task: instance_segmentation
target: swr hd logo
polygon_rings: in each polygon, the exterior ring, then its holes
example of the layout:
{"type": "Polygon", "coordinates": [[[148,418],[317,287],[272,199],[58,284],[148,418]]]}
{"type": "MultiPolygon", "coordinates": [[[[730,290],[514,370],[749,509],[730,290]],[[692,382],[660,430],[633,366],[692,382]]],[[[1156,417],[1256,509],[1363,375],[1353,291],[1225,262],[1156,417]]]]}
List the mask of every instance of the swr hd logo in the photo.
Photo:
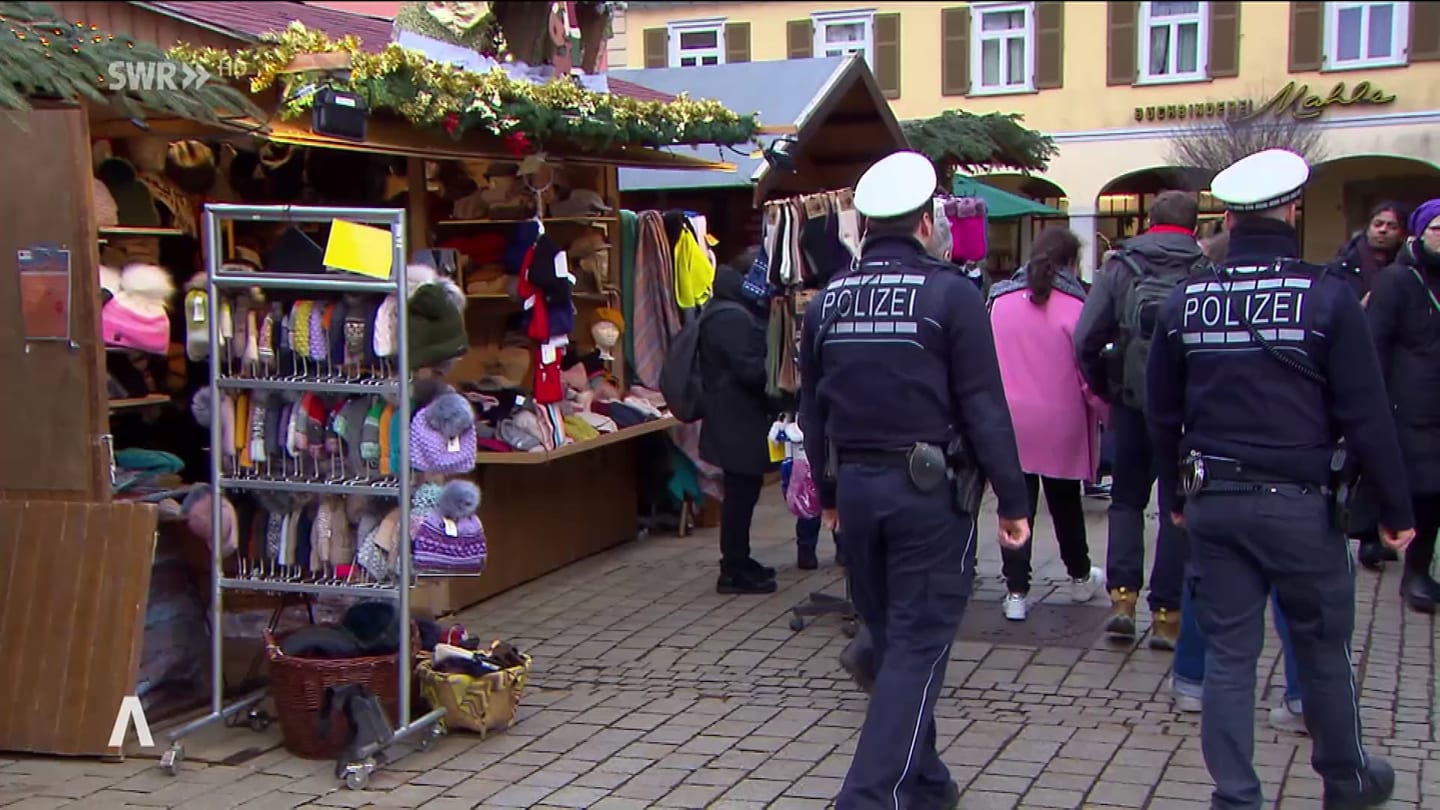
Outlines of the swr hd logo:
{"type": "Polygon", "coordinates": [[[202,68],[197,68],[181,62],[165,61],[121,61],[109,63],[108,70],[111,90],[117,91],[134,90],[139,91],[194,90],[204,85],[212,76],[202,68]]]}

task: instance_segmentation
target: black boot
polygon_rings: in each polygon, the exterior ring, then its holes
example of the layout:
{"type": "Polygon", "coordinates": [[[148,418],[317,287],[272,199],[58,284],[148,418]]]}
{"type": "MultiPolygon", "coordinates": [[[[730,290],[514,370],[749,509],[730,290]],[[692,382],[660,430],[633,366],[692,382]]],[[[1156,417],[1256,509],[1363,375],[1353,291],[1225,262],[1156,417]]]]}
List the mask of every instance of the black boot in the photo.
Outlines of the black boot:
{"type": "Polygon", "coordinates": [[[743,564],[749,572],[762,579],[774,579],[776,575],[776,569],[762,564],[755,560],[751,557],[746,559],[743,564]]]}
{"type": "Polygon", "coordinates": [[[743,564],[730,568],[723,565],[716,588],[718,594],[764,594],[774,593],[777,589],[777,583],[773,576],[766,576],[743,564]]]}
{"type": "Polygon", "coordinates": [[[1385,759],[1377,757],[1369,757],[1364,775],[1364,784],[1358,789],[1348,781],[1343,786],[1326,783],[1324,791],[1322,807],[1326,810],[1362,810],[1383,806],[1392,795],[1395,783],[1395,775],[1393,769],[1385,759]]]}
{"type": "Polygon", "coordinates": [[[1431,614],[1435,612],[1437,603],[1437,596],[1440,596],[1440,583],[1437,583],[1425,573],[1406,571],[1401,581],[1400,594],[1408,606],[1413,610],[1420,613],[1431,614]]]}
{"type": "Polygon", "coordinates": [[[797,549],[797,567],[802,570],[817,570],[819,564],[817,550],[815,546],[799,546],[797,549]]]}

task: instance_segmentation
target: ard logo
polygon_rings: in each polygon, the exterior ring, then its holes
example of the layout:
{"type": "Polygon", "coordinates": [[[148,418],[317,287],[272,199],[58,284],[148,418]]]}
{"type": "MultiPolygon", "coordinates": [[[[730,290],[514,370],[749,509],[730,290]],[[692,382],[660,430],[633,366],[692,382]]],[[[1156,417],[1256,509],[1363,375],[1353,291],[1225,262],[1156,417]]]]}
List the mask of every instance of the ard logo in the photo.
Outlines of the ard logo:
{"type": "Polygon", "coordinates": [[[154,747],[154,742],[140,697],[131,695],[122,699],[108,743],[109,748],[123,748],[129,726],[133,723],[139,743],[144,748],[154,747]]]}

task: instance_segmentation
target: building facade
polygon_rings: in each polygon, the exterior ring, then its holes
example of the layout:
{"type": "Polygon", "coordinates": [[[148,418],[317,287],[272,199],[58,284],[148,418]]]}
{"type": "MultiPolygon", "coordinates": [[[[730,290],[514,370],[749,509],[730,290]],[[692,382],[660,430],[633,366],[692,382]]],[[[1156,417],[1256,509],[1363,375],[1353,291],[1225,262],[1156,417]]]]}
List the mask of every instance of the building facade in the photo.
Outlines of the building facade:
{"type": "MultiPolygon", "coordinates": [[[[1219,122],[1254,119],[1288,130],[1307,144],[1316,170],[1303,202],[1302,227],[1307,258],[1327,258],[1367,217],[1370,205],[1390,197],[1410,204],[1440,191],[1440,3],[1432,2],[1256,2],[833,2],[630,2],[611,42],[610,65],[659,67],[802,58],[859,51],[865,55],[899,119],[926,118],[948,109],[1022,114],[1026,125],[1052,135],[1060,150],[1046,174],[1035,177],[992,175],[985,180],[1068,211],[1070,226],[1095,248],[1086,257],[1090,263],[1107,244],[1137,231],[1152,194],[1169,187],[1205,188],[1211,168],[1186,166],[1177,147],[1219,122]]],[[[1202,206],[1215,210],[1202,191],[1202,206]]]]}

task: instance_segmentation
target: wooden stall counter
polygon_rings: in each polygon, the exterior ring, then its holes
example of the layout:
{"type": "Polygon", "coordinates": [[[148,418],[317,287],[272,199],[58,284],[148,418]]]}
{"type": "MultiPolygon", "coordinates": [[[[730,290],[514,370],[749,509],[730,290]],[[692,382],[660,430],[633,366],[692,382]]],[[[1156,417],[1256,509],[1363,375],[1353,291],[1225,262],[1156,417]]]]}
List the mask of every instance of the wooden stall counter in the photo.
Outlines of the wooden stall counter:
{"type": "Polygon", "coordinates": [[[671,416],[545,452],[479,453],[475,476],[483,494],[480,516],[485,529],[488,551],[487,570],[479,577],[423,577],[412,596],[413,606],[437,614],[452,613],[634,538],[638,534],[637,493],[640,447],[633,439],[662,432],[679,423],[671,416]]]}

